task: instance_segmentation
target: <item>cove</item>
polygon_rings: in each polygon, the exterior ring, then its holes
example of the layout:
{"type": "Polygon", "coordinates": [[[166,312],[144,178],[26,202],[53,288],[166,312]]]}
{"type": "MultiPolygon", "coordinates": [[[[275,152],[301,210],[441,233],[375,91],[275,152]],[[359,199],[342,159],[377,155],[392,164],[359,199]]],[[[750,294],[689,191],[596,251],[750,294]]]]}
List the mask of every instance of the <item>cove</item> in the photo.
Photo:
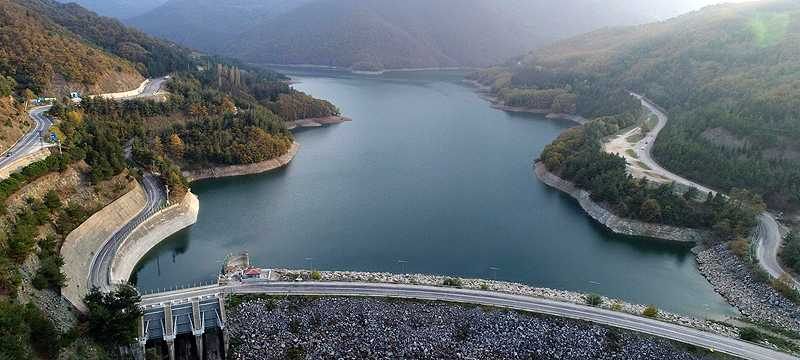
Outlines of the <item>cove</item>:
{"type": "Polygon", "coordinates": [[[328,127],[300,130],[295,135],[302,148],[293,162],[286,168],[267,174],[195,182],[191,185],[201,202],[198,223],[166,240],[141,260],[133,279],[142,291],[214,280],[225,254],[248,251],[254,263],[267,267],[427,273],[514,281],[537,286],[602,294],[635,303],[654,304],[666,310],[698,316],[720,318],[736,314],[699,273],[689,248],[679,244],[613,235],[585,215],[574,200],[536,180],[531,163],[548,143],[573,124],[529,114],[509,113],[494,109],[461,81],[463,72],[408,72],[369,76],[317,70],[290,70],[297,89],[331,101],[355,121],[328,127]]]}

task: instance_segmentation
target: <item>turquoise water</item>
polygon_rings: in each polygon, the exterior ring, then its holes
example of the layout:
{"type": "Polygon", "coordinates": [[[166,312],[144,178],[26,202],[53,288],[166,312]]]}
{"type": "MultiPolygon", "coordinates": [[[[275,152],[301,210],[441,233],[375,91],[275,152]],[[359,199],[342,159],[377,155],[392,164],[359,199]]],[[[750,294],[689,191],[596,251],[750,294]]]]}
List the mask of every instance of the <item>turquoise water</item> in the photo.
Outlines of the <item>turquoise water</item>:
{"type": "Polygon", "coordinates": [[[354,122],[300,131],[295,135],[302,148],[289,167],[269,174],[197,182],[191,186],[202,202],[198,223],[165,241],[142,261],[135,277],[140,288],[148,290],[213,280],[225,254],[249,251],[254,263],[269,267],[429,273],[507,280],[539,286],[597,293],[684,313],[716,317],[730,315],[733,311],[700,275],[688,247],[649,239],[616,236],[587,218],[574,200],[538,182],[532,171],[532,163],[544,146],[572,124],[532,115],[507,113],[490,108],[472,89],[461,84],[459,73],[400,73],[377,76],[362,76],[325,72],[295,73],[296,88],[335,103],[354,122]]]}

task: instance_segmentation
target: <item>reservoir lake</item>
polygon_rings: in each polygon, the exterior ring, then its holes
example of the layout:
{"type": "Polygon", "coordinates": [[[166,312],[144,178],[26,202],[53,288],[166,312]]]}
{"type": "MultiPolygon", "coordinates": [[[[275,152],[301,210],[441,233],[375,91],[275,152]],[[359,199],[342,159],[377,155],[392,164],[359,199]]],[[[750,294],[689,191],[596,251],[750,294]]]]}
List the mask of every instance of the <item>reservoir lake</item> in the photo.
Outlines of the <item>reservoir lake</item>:
{"type": "Polygon", "coordinates": [[[416,72],[363,75],[317,70],[289,70],[297,89],[332,102],[354,121],[331,126],[298,130],[294,133],[301,147],[296,159],[285,168],[267,174],[195,182],[190,186],[201,202],[198,223],[164,241],[141,261],[133,278],[139,288],[146,291],[213,281],[226,254],[248,251],[254,264],[266,268],[311,268],[315,269],[423,273],[505,280],[537,286],[601,294],[643,304],[654,304],[665,310],[704,317],[722,318],[736,313],[698,272],[689,246],[650,239],[614,235],[590,219],[572,198],[544,185],[535,177],[531,165],[543,148],[573,123],[548,119],[538,115],[506,112],[494,109],[463,81],[463,72],[416,72]]]}

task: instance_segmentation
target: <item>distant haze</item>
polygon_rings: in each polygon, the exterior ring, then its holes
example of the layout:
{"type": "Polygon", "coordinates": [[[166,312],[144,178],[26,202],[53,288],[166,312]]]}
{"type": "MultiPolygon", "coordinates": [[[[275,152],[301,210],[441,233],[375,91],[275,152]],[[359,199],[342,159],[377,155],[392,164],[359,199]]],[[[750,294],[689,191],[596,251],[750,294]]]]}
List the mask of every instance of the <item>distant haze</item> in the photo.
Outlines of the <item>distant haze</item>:
{"type": "Polygon", "coordinates": [[[368,70],[433,67],[480,67],[496,64],[558,40],[605,27],[640,24],[665,19],[721,1],[715,0],[402,0],[73,0],[101,14],[117,17],[151,34],[206,52],[239,58],[247,62],[295,65],[322,65],[368,70]]]}

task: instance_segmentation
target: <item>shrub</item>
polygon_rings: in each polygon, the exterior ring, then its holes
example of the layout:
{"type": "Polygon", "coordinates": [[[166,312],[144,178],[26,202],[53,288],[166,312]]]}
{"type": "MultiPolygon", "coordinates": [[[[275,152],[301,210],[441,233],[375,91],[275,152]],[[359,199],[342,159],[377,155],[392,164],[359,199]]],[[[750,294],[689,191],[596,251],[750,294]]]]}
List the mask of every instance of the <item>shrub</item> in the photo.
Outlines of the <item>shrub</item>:
{"type": "Polygon", "coordinates": [[[780,278],[771,280],[770,285],[779,292],[785,297],[791,301],[795,303],[800,303],[800,292],[794,289],[790,275],[784,273],[780,278]]]}
{"type": "Polygon", "coordinates": [[[748,256],[749,249],[749,245],[750,245],[748,241],[743,239],[737,239],[739,240],[732,241],[729,246],[732,252],[739,257],[745,260],[748,256]]]}
{"type": "Polygon", "coordinates": [[[585,296],[585,302],[587,305],[594,306],[598,306],[602,305],[603,301],[602,297],[600,295],[594,294],[589,294],[585,296]]]}
{"type": "Polygon", "coordinates": [[[313,280],[318,281],[322,279],[321,273],[320,272],[315,270],[311,272],[310,277],[313,280]]]}
{"type": "Polygon", "coordinates": [[[488,284],[484,283],[483,282],[480,286],[480,289],[486,291],[490,290],[490,288],[488,284]]]}
{"type": "Polygon", "coordinates": [[[641,314],[647,317],[654,318],[658,316],[659,311],[656,306],[652,305],[648,305],[641,314]]]}
{"type": "Polygon", "coordinates": [[[293,346],[288,349],[286,354],[286,358],[290,360],[301,360],[306,359],[306,353],[303,347],[298,345],[299,346],[293,346]]]}
{"type": "Polygon", "coordinates": [[[623,305],[622,304],[618,302],[614,302],[611,306],[611,310],[616,311],[622,311],[623,307],[623,305]]]}
{"type": "Polygon", "coordinates": [[[760,342],[763,338],[763,334],[762,334],[754,328],[751,328],[747,327],[749,328],[744,328],[740,329],[739,336],[739,338],[746,341],[755,342],[760,342]]]}
{"type": "Polygon", "coordinates": [[[443,284],[444,286],[457,287],[461,287],[463,284],[461,279],[459,278],[445,278],[447,279],[443,280],[443,284]]]}

